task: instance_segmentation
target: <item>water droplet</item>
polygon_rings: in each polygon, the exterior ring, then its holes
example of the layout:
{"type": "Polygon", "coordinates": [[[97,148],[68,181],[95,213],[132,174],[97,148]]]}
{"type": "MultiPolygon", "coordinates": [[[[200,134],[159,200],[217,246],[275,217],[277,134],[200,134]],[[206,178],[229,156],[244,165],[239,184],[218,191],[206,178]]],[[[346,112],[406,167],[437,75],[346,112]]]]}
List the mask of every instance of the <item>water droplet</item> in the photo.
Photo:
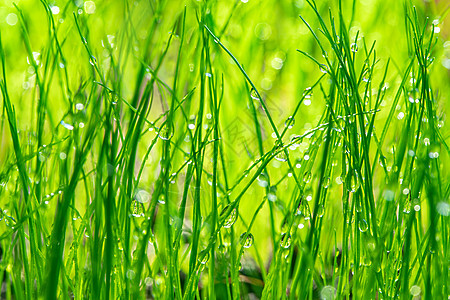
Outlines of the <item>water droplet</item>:
{"type": "Polygon", "coordinates": [[[362,264],[363,266],[370,267],[372,263],[371,259],[369,258],[371,257],[365,256],[363,259],[362,264]]]}
{"type": "Polygon", "coordinates": [[[323,188],[325,189],[329,188],[331,181],[330,177],[327,177],[322,183],[323,188]]]}
{"type": "Polygon", "coordinates": [[[437,152],[432,152],[434,151],[430,152],[429,152],[428,156],[430,157],[428,158],[435,159],[439,157],[439,152],[435,151],[437,152]]]}
{"type": "Polygon", "coordinates": [[[18,20],[18,18],[16,14],[15,13],[11,13],[6,16],[6,23],[11,26],[13,26],[17,24],[18,20]]]}
{"type": "Polygon", "coordinates": [[[411,204],[409,200],[405,202],[404,206],[403,213],[408,214],[410,213],[411,209],[411,204]]]}
{"type": "Polygon", "coordinates": [[[15,223],[16,225],[16,221],[13,216],[4,215],[4,221],[7,227],[14,227],[15,223]]]}
{"type": "Polygon", "coordinates": [[[419,296],[421,293],[421,288],[419,286],[415,285],[413,285],[412,287],[411,285],[410,292],[413,296],[419,296]]]}
{"type": "Polygon", "coordinates": [[[241,245],[245,248],[249,248],[253,245],[254,239],[253,235],[250,232],[245,239],[246,232],[242,233],[240,237],[240,241],[241,245]]]}
{"type": "Polygon", "coordinates": [[[437,206],[436,204],[436,209],[439,214],[443,216],[449,216],[450,214],[450,204],[442,201],[440,202],[438,202],[437,206]]]}
{"type": "Polygon", "coordinates": [[[320,292],[320,298],[324,300],[331,300],[335,299],[335,297],[336,289],[332,286],[327,285],[329,286],[324,286],[320,292]]]}
{"type": "Polygon", "coordinates": [[[204,250],[199,253],[199,259],[198,257],[199,262],[203,265],[206,265],[209,260],[210,256],[209,251],[204,250]]]}
{"type": "Polygon", "coordinates": [[[132,200],[131,203],[131,212],[133,217],[140,217],[144,216],[144,208],[143,204],[135,200],[132,200]]]}
{"type": "Polygon", "coordinates": [[[140,189],[136,192],[135,199],[135,200],[141,203],[148,203],[150,200],[150,194],[146,191],[142,189],[140,189]]]}
{"type": "Polygon", "coordinates": [[[379,163],[381,167],[385,167],[386,163],[386,157],[384,156],[380,156],[379,159],[379,163]]]}
{"type": "Polygon", "coordinates": [[[303,196],[301,196],[299,202],[298,206],[295,213],[296,216],[301,216],[302,212],[302,206],[303,196]]]}
{"type": "Polygon", "coordinates": [[[281,229],[281,233],[283,234],[289,231],[290,229],[290,227],[289,222],[287,217],[285,217],[282,224],[281,229]]]}
{"type": "Polygon", "coordinates": [[[323,205],[319,205],[318,210],[317,208],[317,213],[316,213],[319,218],[323,217],[324,213],[325,210],[323,205]]]}
{"type": "Polygon", "coordinates": [[[288,152],[287,148],[285,151],[282,151],[277,154],[276,153],[275,159],[281,162],[286,162],[288,159],[288,157],[286,153],[288,152]]]}
{"type": "Polygon", "coordinates": [[[84,105],[81,103],[76,103],[75,107],[77,111],[78,110],[83,110],[84,109],[84,105]]]}
{"type": "Polygon", "coordinates": [[[275,70],[280,70],[283,66],[283,59],[280,58],[280,57],[276,57],[272,59],[271,64],[272,68],[277,69],[275,70]]]}
{"type": "Polygon", "coordinates": [[[309,87],[305,88],[305,89],[303,93],[303,97],[308,97],[309,95],[309,98],[312,94],[312,87],[309,87]]]}
{"type": "Polygon", "coordinates": [[[159,130],[158,133],[158,137],[163,140],[168,140],[173,136],[174,132],[173,127],[171,129],[165,122],[159,130]]]}
{"type": "Polygon", "coordinates": [[[358,51],[358,45],[356,43],[352,43],[350,46],[350,50],[355,53],[358,51]]]}
{"type": "Polygon", "coordinates": [[[303,211],[304,220],[309,220],[311,216],[310,209],[309,211],[309,206],[308,207],[307,205],[303,211]]]}
{"type": "Polygon", "coordinates": [[[270,25],[266,23],[258,23],[255,27],[255,33],[258,38],[263,41],[264,41],[269,39],[272,33],[272,30],[270,25]]]}
{"type": "Polygon", "coordinates": [[[144,279],[144,283],[145,283],[147,287],[151,287],[153,283],[153,279],[149,277],[147,277],[144,279]]]}
{"type": "Polygon", "coordinates": [[[356,200],[355,207],[356,212],[361,213],[362,211],[362,209],[361,200],[356,200]]]}
{"type": "Polygon", "coordinates": [[[349,191],[355,193],[360,187],[361,184],[360,181],[359,175],[356,169],[351,173],[351,184],[350,188],[352,189],[349,191]]]}
{"type": "Polygon", "coordinates": [[[282,248],[288,249],[290,247],[291,243],[291,235],[288,233],[283,233],[282,237],[281,238],[280,244],[282,248]]]}
{"type": "Polygon", "coordinates": [[[161,194],[158,199],[158,202],[163,205],[166,203],[165,198],[166,197],[162,194],[161,194]]]}
{"type": "Polygon", "coordinates": [[[391,190],[386,190],[383,192],[383,196],[386,201],[393,201],[395,197],[395,192],[391,190]]]}
{"type": "Polygon", "coordinates": [[[252,99],[259,101],[260,99],[258,96],[258,94],[255,89],[252,88],[250,92],[250,95],[252,99]]]}
{"type": "Polygon", "coordinates": [[[366,232],[368,229],[368,224],[366,220],[365,219],[361,219],[361,221],[360,219],[358,223],[358,227],[360,231],[361,232],[366,232]]]}
{"type": "Polygon", "coordinates": [[[274,202],[278,199],[277,198],[276,194],[277,190],[276,186],[271,186],[269,189],[269,191],[267,195],[267,199],[272,202],[274,202]]]}
{"type": "Polygon", "coordinates": [[[74,128],[75,127],[71,125],[66,123],[63,121],[61,121],[60,124],[65,128],[69,130],[73,130],[74,128]]]}
{"type": "Polygon", "coordinates": [[[312,175],[311,176],[311,172],[305,172],[304,177],[303,175],[303,180],[305,183],[309,183],[311,179],[312,175]]]}
{"type": "Polygon", "coordinates": [[[289,128],[287,129],[291,129],[295,123],[295,120],[293,116],[289,116],[285,122],[285,126],[289,128]]]}
{"type": "Polygon", "coordinates": [[[87,1],[85,2],[84,3],[84,9],[87,14],[93,14],[95,12],[96,8],[95,2],[93,1],[87,1]]]}
{"type": "Polygon", "coordinates": [[[92,66],[93,66],[97,63],[97,59],[93,56],[91,54],[90,60],[91,61],[89,61],[92,66]]]}
{"type": "MultiPolygon", "coordinates": [[[[223,225],[224,228],[231,228],[232,226],[236,221],[238,216],[237,210],[238,209],[234,208],[226,219],[223,225]]],[[[222,211],[220,215],[220,217],[222,220],[225,216],[228,210],[230,205],[227,205],[222,211]]]]}
{"type": "Polygon", "coordinates": [[[217,249],[219,253],[224,254],[226,250],[226,248],[224,244],[220,244],[218,247],[218,249],[217,249]]]}
{"type": "Polygon", "coordinates": [[[325,74],[328,73],[328,67],[326,65],[322,64],[320,64],[319,68],[321,72],[325,74]]]}
{"type": "Polygon", "coordinates": [[[135,277],[135,273],[134,271],[130,269],[130,270],[127,271],[126,276],[129,280],[133,280],[135,277]]]}
{"type": "Polygon", "coordinates": [[[268,177],[266,173],[262,172],[258,177],[258,184],[262,187],[267,187],[269,183],[268,177]]]}
{"type": "Polygon", "coordinates": [[[115,36],[113,35],[107,35],[107,39],[109,44],[110,44],[111,47],[114,47],[115,36]]]}

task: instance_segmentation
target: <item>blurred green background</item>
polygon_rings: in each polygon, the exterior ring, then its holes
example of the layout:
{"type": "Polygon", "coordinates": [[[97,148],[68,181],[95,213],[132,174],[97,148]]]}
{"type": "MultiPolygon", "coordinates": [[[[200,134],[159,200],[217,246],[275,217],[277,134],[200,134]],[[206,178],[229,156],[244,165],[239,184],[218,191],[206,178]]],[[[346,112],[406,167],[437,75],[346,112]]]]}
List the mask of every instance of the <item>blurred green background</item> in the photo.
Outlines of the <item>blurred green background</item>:
{"type": "MultiPolygon", "coordinates": [[[[62,123],[87,122],[95,112],[90,109],[79,119],[68,111],[81,100],[87,107],[92,98],[88,97],[89,91],[100,87],[92,82],[98,78],[76,28],[73,13],[78,16],[81,29],[100,69],[111,79],[116,80],[122,98],[130,101],[139,82],[135,81],[143,59],[154,69],[176,22],[186,8],[186,31],[180,66],[179,96],[183,97],[199,84],[199,57],[202,49],[198,17],[201,1],[167,1],[162,11],[155,11],[157,1],[49,1],[64,60],[50,46],[49,17],[40,1],[15,1],[22,11],[29,38],[29,46],[39,66],[37,75],[31,65],[17,10],[12,1],[0,1],[0,29],[6,59],[7,81],[10,97],[15,109],[20,138],[27,154],[33,153],[36,110],[39,94],[36,84],[36,75],[46,79],[45,85],[48,99],[43,143],[48,145],[62,140],[67,133],[62,123]],[[51,76],[41,66],[46,63],[57,65],[51,76]],[[148,37],[155,15],[157,20],[153,36],[148,37]],[[117,68],[112,70],[112,60],[117,68]]],[[[322,53],[307,27],[300,19],[300,14],[315,31],[319,26],[317,19],[304,0],[267,0],[227,1],[206,1],[208,26],[238,60],[261,93],[278,128],[282,128],[304,92],[323,75],[315,64],[296,50],[300,49],[322,62],[322,53]]],[[[374,83],[381,80],[386,63],[390,58],[390,66],[386,81],[390,84],[376,121],[375,128],[383,127],[402,74],[410,60],[405,27],[405,1],[362,0],[354,2],[342,1],[351,40],[355,39],[360,52],[370,47],[374,41],[378,62],[374,71],[374,83]]],[[[211,43],[210,50],[216,76],[224,78],[224,98],[221,110],[221,138],[227,158],[226,166],[230,183],[234,183],[258,156],[258,148],[249,100],[250,88],[233,61],[217,44],[211,43]]],[[[428,22],[427,31],[433,30],[439,39],[433,51],[434,61],[430,68],[431,83],[438,105],[436,111],[442,136],[448,143],[450,132],[446,122],[450,107],[450,35],[449,2],[437,1],[413,1],[421,19],[428,22]]],[[[269,165],[273,183],[281,180],[276,192],[277,199],[276,222],[279,228],[296,186],[284,163],[274,160],[269,165]]],[[[300,135],[317,124],[325,107],[325,101],[317,90],[308,102],[303,103],[288,136],[300,135]]],[[[264,265],[269,263],[272,249],[268,218],[269,210],[265,206],[256,221],[252,232],[255,238],[254,246],[248,250],[248,255],[256,260],[259,255],[264,265]]],[[[326,209],[327,231],[321,235],[323,251],[334,246],[334,229],[340,234],[340,226],[332,220],[342,220],[341,191],[337,172],[330,180],[335,192],[326,209]]],[[[237,232],[245,231],[244,223],[249,224],[256,205],[265,195],[265,189],[257,184],[252,184],[240,206],[241,217],[236,224],[237,232]]],[[[160,170],[161,147],[157,145],[146,162],[139,187],[151,193],[160,170]]],[[[174,32],[171,46],[158,74],[162,82],[172,85],[180,41],[179,32],[174,32]]],[[[54,145],[44,154],[49,161],[45,173],[48,180],[44,194],[49,195],[58,191],[60,182],[51,179],[58,174],[57,162],[63,146],[54,145]]],[[[7,169],[14,155],[12,141],[4,122],[0,139],[0,168],[7,169]]],[[[136,164],[138,170],[157,129],[147,125],[140,139],[136,164]]],[[[155,100],[147,118],[153,121],[168,109],[168,94],[155,93],[155,100]]],[[[263,110],[259,107],[258,114],[261,121],[265,149],[271,149],[275,140],[263,110]]],[[[14,180],[9,180],[0,194],[0,206],[12,210],[10,202],[15,201],[14,180]]],[[[402,129],[402,117],[396,117],[393,122],[383,150],[388,153],[391,146],[397,143],[396,131],[402,129]]],[[[185,135],[184,151],[190,151],[190,141],[186,132],[191,122],[179,116],[175,119],[178,137],[185,135]]],[[[184,182],[181,174],[171,188],[173,212],[181,200],[184,182]]],[[[318,1],[319,11],[325,17],[330,12],[337,17],[337,1],[318,1]]],[[[185,108],[189,118],[195,125],[198,109],[198,90],[185,108]]],[[[79,211],[85,210],[89,197],[81,183],[77,189],[76,206],[79,211]]],[[[307,152],[307,143],[291,148],[290,153],[292,161],[300,160],[307,152]]],[[[209,200],[202,202],[203,216],[210,210],[210,191],[207,179],[201,196],[209,200]]],[[[376,195],[385,181],[381,170],[375,170],[374,188],[376,195]]],[[[101,139],[94,144],[87,166],[94,168],[96,164],[96,155],[101,143],[101,139]]],[[[50,227],[56,206],[56,202],[51,202],[44,215],[50,227]]],[[[181,151],[173,155],[173,168],[181,166],[185,158],[181,151]]],[[[123,127],[131,126],[125,112],[120,120],[123,127]]],[[[207,158],[204,171],[212,173],[212,163],[207,158]]],[[[405,104],[397,106],[396,116],[405,110],[405,104]]],[[[449,158],[443,153],[442,164],[448,166],[449,158]]],[[[229,197],[234,198],[243,187],[239,186],[229,197]]],[[[448,182],[449,171],[444,167],[443,176],[448,182]]],[[[357,59],[356,66],[360,69],[365,62],[357,59]]],[[[190,223],[190,211],[184,223],[187,228],[190,223]]],[[[395,156],[390,152],[386,159],[392,162],[395,156]]],[[[5,122],[5,111],[2,103],[2,121],[5,122]]],[[[0,230],[7,231],[7,226],[1,222],[0,230]]],[[[212,150],[208,147],[206,157],[211,157],[212,150]]],[[[192,207],[188,199],[188,210],[192,207]]]]}

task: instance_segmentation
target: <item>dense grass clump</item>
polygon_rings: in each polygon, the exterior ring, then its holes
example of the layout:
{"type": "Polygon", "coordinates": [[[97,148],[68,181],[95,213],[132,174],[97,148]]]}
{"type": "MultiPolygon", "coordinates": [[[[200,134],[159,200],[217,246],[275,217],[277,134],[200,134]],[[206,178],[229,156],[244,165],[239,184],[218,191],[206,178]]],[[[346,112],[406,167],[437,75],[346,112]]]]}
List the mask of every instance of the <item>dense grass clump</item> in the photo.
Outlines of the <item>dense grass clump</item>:
{"type": "Polygon", "coordinates": [[[450,170],[450,133],[446,122],[450,107],[450,54],[448,6],[442,1],[316,1],[312,0],[170,1],[5,1],[0,11],[1,104],[0,137],[0,265],[1,299],[241,299],[447,299],[450,294],[450,170]]]}

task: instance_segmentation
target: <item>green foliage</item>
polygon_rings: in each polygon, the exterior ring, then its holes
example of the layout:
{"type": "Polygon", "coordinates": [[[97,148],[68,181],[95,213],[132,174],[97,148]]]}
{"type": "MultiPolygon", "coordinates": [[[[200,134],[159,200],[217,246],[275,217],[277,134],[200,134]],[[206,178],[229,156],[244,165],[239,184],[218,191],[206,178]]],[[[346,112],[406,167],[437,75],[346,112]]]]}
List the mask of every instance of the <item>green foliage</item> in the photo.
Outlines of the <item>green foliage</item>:
{"type": "Polygon", "coordinates": [[[1,298],[12,299],[215,299],[420,299],[445,299],[449,296],[450,132],[445,124],[448,113],[450,53],[447,10],[437,1],[328,1],[301,0],[195,1],[39,1],[5,2],[0,12],[1,103],[0,140],[0,264],[1,298]]]}

